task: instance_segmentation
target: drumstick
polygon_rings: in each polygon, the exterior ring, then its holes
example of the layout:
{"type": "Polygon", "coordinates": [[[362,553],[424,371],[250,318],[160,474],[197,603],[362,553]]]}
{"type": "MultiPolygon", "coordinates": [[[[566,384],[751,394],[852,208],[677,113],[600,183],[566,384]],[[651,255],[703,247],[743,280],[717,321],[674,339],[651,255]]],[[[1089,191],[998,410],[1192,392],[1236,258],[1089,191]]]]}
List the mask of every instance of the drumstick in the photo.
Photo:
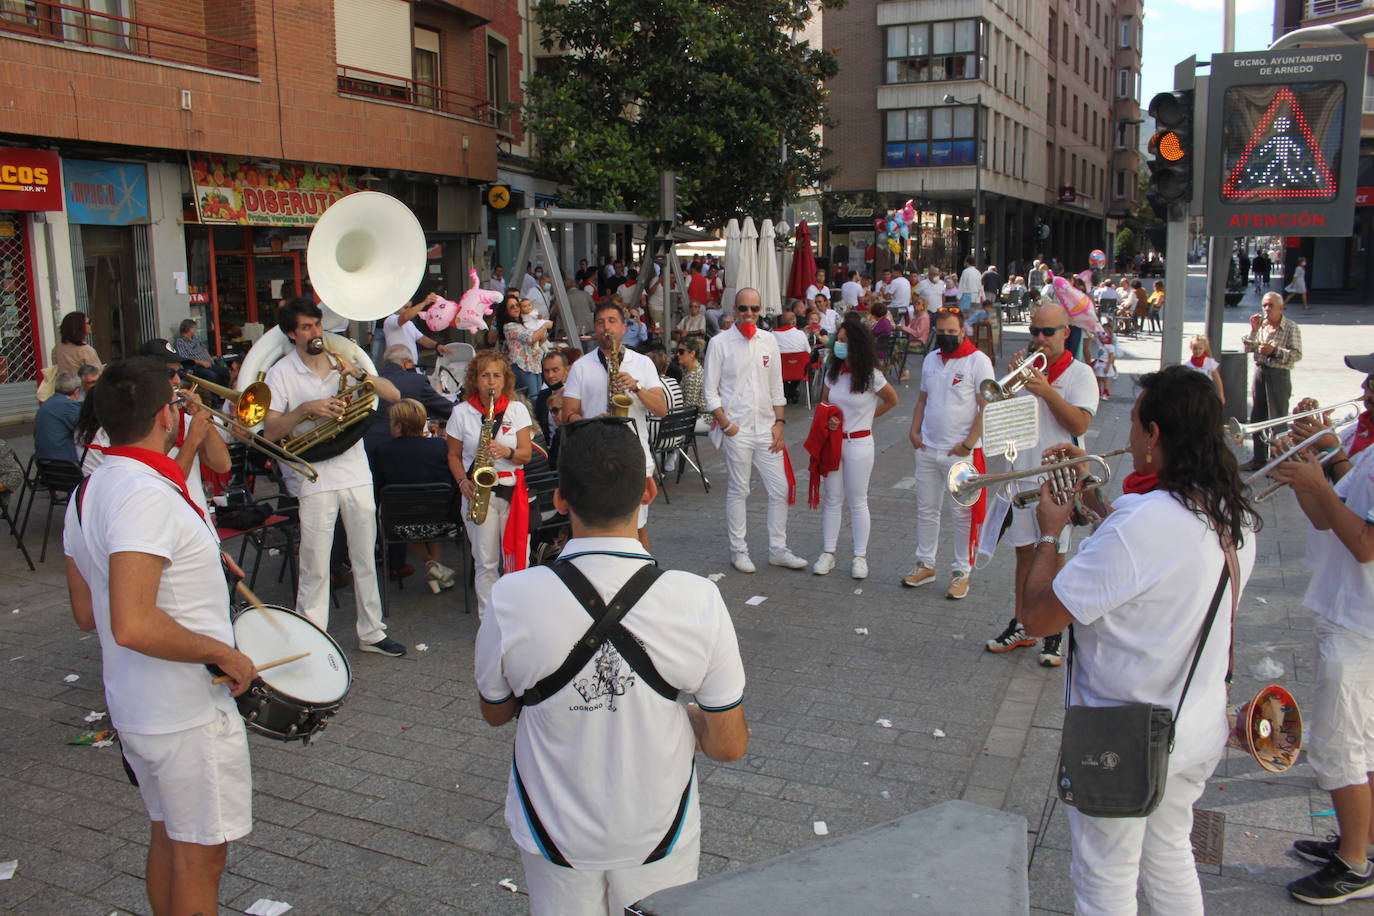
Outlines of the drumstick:
{"type": "Polygon", "coordinates": [[[241,579],[236,585],[236,589],[252,607],[262,611],[264,616],[276,630],[283,639],[289,639],[289,634],[284,625],[273,614],[268,611],[261,601],[241,579]]]}
{"type": "MultiPolygon", "coordinates": [[[[312,653],[309,651],[283,658],[257,666],[257,670],[260,672],[290,663],[308,656],[312,653]]],[[[233,679],[227,675],[223,675],[212,679],[212,684],[219,684],[228,682],[233,679]]]]}

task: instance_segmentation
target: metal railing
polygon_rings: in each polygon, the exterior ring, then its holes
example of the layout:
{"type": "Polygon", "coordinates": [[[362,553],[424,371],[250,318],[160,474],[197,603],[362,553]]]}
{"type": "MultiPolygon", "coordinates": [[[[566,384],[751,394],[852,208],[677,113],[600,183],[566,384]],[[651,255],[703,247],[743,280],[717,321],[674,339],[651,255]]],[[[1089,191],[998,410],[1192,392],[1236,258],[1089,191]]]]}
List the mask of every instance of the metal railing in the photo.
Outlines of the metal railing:
{"type": "Polygon", "coordinates": [[[1305,0],[1304,19],[1325,17],[1339,13],[1354,11],[1374,7],[1374,0],[1305,0]]]}
{"type": "Polygon", "coordinates": [[[500,113],[493,109],[486,100],[467,95],[432,83],[340,64],[336,67],[338,91],[342,94],[365,97],[421,109],[435,111],[479,121],[497,126],[500,113]]]}
{"type": "Polygon", "coordinates": [[[103,49],[143,58],[256,76],[258,66],[257,49],[254,45],[117,15],[92,11],[78,6],[44,0],[4,0],[0,5],[0,33],[20,34],[61,43],[103,49]]]}

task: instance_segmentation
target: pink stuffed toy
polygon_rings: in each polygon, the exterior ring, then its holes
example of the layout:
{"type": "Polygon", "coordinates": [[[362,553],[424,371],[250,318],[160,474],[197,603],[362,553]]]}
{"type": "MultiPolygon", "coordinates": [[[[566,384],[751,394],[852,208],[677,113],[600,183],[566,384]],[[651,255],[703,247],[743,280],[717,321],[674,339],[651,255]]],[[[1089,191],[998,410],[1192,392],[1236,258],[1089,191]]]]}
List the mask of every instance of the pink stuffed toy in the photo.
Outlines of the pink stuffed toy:
{"type": "Polygon", "coordinates": [[[1094,335],[1102,333],[1103,329],[1097,318],[1093,300],[1073,286],[1071,282],[1062,277],[1058,277],[1047,271],[1047,275],[1052,286],[1055,299],[1067,312],[1071,323],[1094,335]]]}
{"type": "Polygon", "coordinates": [[[428,309],[420,313],[431,330],[440,331],[455,323],[459,330],[480,331],[486,328],[482,318],[491,313],[493,305],[504,298],[503,293],[481,289],[476,269],[469,269],[470,286],[457,302],[438,297],[428,309]]]}

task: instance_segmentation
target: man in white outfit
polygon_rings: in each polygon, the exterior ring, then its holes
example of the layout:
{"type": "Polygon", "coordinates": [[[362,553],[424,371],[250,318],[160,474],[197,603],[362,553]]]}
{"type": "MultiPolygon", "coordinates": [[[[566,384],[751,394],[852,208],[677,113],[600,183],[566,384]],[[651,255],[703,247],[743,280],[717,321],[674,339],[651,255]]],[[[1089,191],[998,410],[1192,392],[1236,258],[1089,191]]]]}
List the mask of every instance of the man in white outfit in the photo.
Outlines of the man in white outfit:
{"type": "Polygon", "coordinates": [[[911,283],[905,275],[902,267],[899,265],[894,268],[892,277],[887,289],[890,299],[888,304],[895,323],[900,324],[904,323],[909,312],[912,292],[911,283]]]}
{"type": "Polygon", "coordinates": [[[965,261],[965,267],[958,280],[959,306],[966,316],[971,313],[975,307],[981,304],[983,297],[982,274],[976,267],[974,257],[967,257],[965,261]]]}
{"type": "Polygon", "coordinates": [[[771,333],[756,333],[761,300],[757,290],[743,287],[735,296],[735,327],[712,338],[706,353],[704,369],[704,400],[717,425],[713,437],[724,453],[728,474],[726,503],[728,535],[734,568],[750,574],[757,570],[749,555],[746,534],[746,502],[752,469],[756,467],[767,491],[770,564],[793,569],[804,569],[809,562],[791,552],[785,540],[790,484],[786,458],[784,406],[786,402],[781,375],[781,359],[777,341],[771,333]]]}

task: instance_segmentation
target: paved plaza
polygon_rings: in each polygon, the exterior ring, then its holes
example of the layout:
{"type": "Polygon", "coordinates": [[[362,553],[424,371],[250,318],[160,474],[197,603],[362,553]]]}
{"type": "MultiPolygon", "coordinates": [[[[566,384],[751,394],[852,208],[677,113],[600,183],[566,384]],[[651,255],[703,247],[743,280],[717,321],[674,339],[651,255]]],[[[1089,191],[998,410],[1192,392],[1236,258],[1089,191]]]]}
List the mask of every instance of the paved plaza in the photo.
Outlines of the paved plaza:
{"type": "MultiPolygon", "coordinates": [[[[912,591],[897,581],[913,564],[913,461],[907,433],[919,373],[899,388],[902,405],[875,428],[878,457],[870,497],[874,523],[867,581],[849,579],[846,525],[835,572],[826,577],[769,567],[747,576],[731,569],[724,539],[724,468],[713,448],[704,447],[710,494],[689,474],[652,507],[650,530],[661,563],[718,579],[738,631],[749,681],[745,710],[753,730],[749,754],[734,764],[698,759],[703,817],[702,873],[713,874],[817,843],[813,822],[824,820],[833,836],[853,832],[948,799],[963,799],[1025,816],[1033,912],[1072,913],[1067,826],[1050,785],[1062,714],[1063,669],[1040,669],[1035,649],[995,657],[982,648],[1010,616],[1011,551],[1001,549],[962,602],[944,600],[949,537],[942,548],[938,584],[912,591]]],[[[526,897],[499,884],[524,881],[502,814],[515,726],[492,730],[479,718],[471,664],[477,617],[464,615],[459,592],[433,596],[415,579],[391,601],[390,632],[412,649],[397,660],[353,652],[351,593],[343,589],[330,629],[349,652],[356,682],[345,706],[308,748],[252,736],[255,830],[231,848],[221,899],[226,911],[241,912],[261,897],[289,902],[296,914],[515,914],[527,912],[526,897]]],[[[124,778],[116,749],[70,745],[91,711],[103,711],[98,640],[71,625],[58,540],[33,574],[9,545],[0,556],[0,861],[19,860],[14,878],[0,882],[0,910],[26,914],[147,913],[141,880],[148,824],[137,794],[124,778]]],[[[1335,832],[1328,799],[1304,762],[1280,775],[1266,775],[1247,757],[1232,749],[1197,807],[1225,816],[1221,865],[1201,866],[1210,913],[1298,913],[1282,885],[1312,869],[1286,852],[1293,839],[1335,832]]],[[[1287,493],[1265,507],[1258,559],[1237,620],[1235,704],[1269,681],[1285,684],[1305,703],[1312,691],[1311,615],[1301,607],[1306,524],[1287,493]]],[[[1341,353],[1374,351],[1368,308],[1317,306],[1291,315],[1303,326],[1307,355],[1294,374],[1294,392],[1330,402],[1356,394],[1356,375],[1338,364],[1341,353]]],[[[1087,434],[1090,451],[1124,447],[1132,393],[1126,374],[1154,367],[1159,338],[1123,339],[1122,377],[1087,434]]],[[[805,507],[805,481],[788,527],[791,547],[810,560],[820,551],[820,514],[805,507]]],[[[275,582],[280,558],[266,558],[258,592],[267,602],[291,604],[287,586],[275,582]]],[[[762,492],[755,490],[749,521],[755,560],[767,555],[762,492]]],[[[805,409],[788,408],[793,464],[804,469],[805,409]]],[[[1228,312],[1227,346],[1234,348],[1253,303],[1228,312]]],[[[1024,325],[1008,327],[1003,360],[1024,342],[1024,325]]],[[[42,501],[27,540],[37,560],[42,501]]],[[[10,441],[27,458],[28,439],[14,434],[10,441]]],[[[1374,912],[1374,903],[1354,903],[1353,912],[1374,912]]],[[[1189,288],[1200,298],[1202,278],[1195,274],[1189,288]]]]}

